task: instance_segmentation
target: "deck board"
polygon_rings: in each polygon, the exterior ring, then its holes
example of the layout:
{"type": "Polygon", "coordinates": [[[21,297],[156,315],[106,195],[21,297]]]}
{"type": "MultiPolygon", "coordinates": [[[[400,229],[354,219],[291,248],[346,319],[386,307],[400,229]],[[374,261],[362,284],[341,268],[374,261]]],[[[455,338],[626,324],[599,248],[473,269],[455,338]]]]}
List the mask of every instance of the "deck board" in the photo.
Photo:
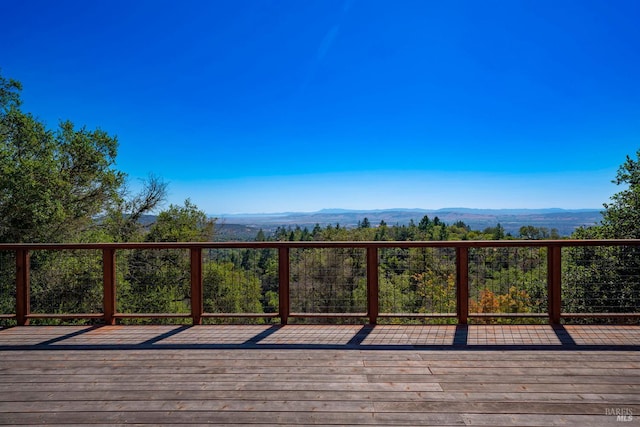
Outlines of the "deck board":
{"type": "Polygon", "coordinates": [[[622,409],[633,414],[633,423],[640,421],[640,326],[567,328],[562,332],[576,335],[571,345],[550,339],[553,328],[543,325],[523,327],[469,325],[467,342],[443,346],[439,332],[455,333],[455,327],[417,327],[381,326],[365,331],[359,326],[302,326],[284,327],[227,325],[186,328],[171,326],[47,327],[19,327],[0,330],[0,425],[106,425],[123,424],[184,425],[205,424],[228,425],[460,425],[523,426],[569,425],[592,426],[621,425],[611,410],[622,409]],[[547,344],[531,344],[530,336],[544,336],[547,344]]]}

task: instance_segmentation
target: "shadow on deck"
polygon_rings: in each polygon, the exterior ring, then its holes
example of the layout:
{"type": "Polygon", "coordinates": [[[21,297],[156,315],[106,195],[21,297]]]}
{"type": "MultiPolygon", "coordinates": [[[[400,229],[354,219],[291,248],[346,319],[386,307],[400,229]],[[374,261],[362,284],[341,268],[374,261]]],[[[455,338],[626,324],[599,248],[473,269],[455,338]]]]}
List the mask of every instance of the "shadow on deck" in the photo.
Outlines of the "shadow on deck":
{"type": "Polygon", "coordinates": [[[32,326],[8,328],[0,331],[0,350],[95,350],[168,349],[306,349],[411,350],[584,350],[629,351],[640,350],[640,326],[636,325],[395,325],[209,325],[196,326],[152,325],[139,326],[127,325],[123,326],[32,326]]]}

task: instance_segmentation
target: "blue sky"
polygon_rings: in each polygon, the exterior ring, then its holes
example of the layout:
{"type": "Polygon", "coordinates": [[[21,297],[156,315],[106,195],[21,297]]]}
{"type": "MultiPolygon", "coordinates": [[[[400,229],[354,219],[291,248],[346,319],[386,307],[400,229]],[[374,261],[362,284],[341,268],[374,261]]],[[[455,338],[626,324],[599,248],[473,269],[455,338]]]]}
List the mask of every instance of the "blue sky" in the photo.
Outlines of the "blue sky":
{"type": "Polygon", "coordinates": [[[640,4],[637,0],[421,1],[331,0],[70,1],[0,0],[5,19],[0,27],[0,66],[3,75],[23,82],[23,107],[53,127],[63,118],[91,128],[99,127],[119,137],[118,168],[129,175],[133,188],[151,172],[169,182],[169,203],[181,203],[188,197],[207,213],[310,211],[326,208],[352,209],[473,207],[478,208],[600,208],[618,188],[610,182],[627,154],[634,156],[640,145],[640,4]]]}

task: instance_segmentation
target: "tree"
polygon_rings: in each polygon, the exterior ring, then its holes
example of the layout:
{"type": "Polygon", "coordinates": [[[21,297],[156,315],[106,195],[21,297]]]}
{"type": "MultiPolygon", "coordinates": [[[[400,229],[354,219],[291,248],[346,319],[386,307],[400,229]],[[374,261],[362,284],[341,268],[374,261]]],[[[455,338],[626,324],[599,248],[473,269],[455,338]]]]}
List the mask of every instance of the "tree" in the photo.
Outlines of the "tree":
{"type": "Polygon", "coordinates": [[[504,239],[505,235],[505,231],[503,227],[499,222],[493,231],[492,236],[493,241],[494,240],[500,240],[504,239]]]}
{"type": "Polygon", "coordinates": [[[640,150],[636,152],[637,161],[627,156],[625,162],[619,167],[616,178],[612,182],[618,185],[627,185],[627,187],[611,197],[611,203],[605,203],[604,208],[602,226],[605,235],[610,238],[631,238],[635,239],[640,238],[640,150]]]}
{"type": "Polygon", "coordinates": [[[369,219],[366,217],[362,220],[363,221],[358,223],[358,228],[361,228],[366,229],[371,227],[371,225],[369,219]]]}
{"type": "Polygon", "coordinates": [[[131,196],[128,191],[127,186],[123,184],[118,197],[109,208],[107,215],[103,222],[104,227],[109,238],[115,241],[122,242],[133,241],[141,239],[142,224],[140,222],[141,217],[146,213],[154,210],[159,204],[165,200],[167,191],[167,184],[156,176],[150,175],[148,179],[143,182],[143,188],[138,194],[131,196]]]}
{"type": "Polygon", "coordinates": [[[146,238],[147,241],[156,242],[177,242],[181,241],[188,242],[204,242],[213,240],[215,225],[215,219],[208,218],[206,214],[202,211],[188,199],[184,201],[184,206],[172,205],[167,210],[160,213],[155,224],[151,228],[146,238]]]}
{"type": "Polygon", "coordinates": [[[112,201],[117,198],[118,190],[124,182],[124,174],[114,169],[117,150],[117,139],[100,130],[88,130],[83,127],[78,129],[69,121],[62,122],[57,130],[52,131],[30,114],[20,111],[20,94],[21,86],[17,81],[4,79],[0,75],[0,242],[45,242],[73,240],[78,233],[90,227],[97,215],[105,212],[112,201]]]}
{"type": "Polygon", "coordinates": [[[542,238],[541,229],[530,225],[526,226],[524,226],[520,227],[519,232],[520,237],[524,239],[531,240],[538,240],[542,238]]]}
{"type": "MultiPolygon", "coordinates": [[[[640,269],[640,251],[636,246],[569,247],[564,256],[568,268],[563,272],[563,283],[568,283],[563,288],[563,299],[569,312],[597,312],[605,310],[611,312],[637,312],[636,296],[640,293],[640,281],[637,276],[640,269]]],[[[618,185],[626,185],[624,189],[611,197],[611,203],[605,203],[602,223],[598,226],[580,228],[573,233],[572,237],[580,239],[640,239],[640,149],[636,153],[637,160],[627,156],[625,162],[619,167],[616,177],[612,182],[618,185]]]]}
{"type": "Polygon", "coordinates": [[[0,75],[0,114],[5,115],[10,109],[19,108],[21,104],[20,93],[22,86],[20,82],[12,79],[7,79],[0,75]]]}
{"type": "Polygon", "coordinates": [[[258,242],[262,242],[266,241],[266,236],[262,228],[260,228],[255,238],[255,241],[258,242]]]}
{"type": "Polygon", "coordinates": [[[426,214],[420,221],[418,225],[418,228],[422,231],[427,231],[429,228],[431,224],[431,222],[428,216],[426,214]]]}

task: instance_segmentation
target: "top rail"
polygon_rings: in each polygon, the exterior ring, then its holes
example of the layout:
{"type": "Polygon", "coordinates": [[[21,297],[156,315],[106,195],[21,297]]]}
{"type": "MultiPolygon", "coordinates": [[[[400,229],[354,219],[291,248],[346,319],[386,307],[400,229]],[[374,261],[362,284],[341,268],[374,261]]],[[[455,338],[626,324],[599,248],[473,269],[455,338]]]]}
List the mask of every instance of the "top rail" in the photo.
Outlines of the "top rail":
{"type": "Polygon", "coordinates": [[[409,248],[432,247],[465,248],[492,247],[545,247],[556,246],[565,247],[588,246],[640,246],[640,239],[592,239],[588,240],[568,239],[560,239],[558,240],[483,240],[435,241],[283,241],[261,242],[136,242],[110,243],[0,243],[0,250],[21,250],[92,249],[96,250],[107,249],[180,249],[203,248],[279,248],[283,247],[296,248],[409,248]]]}

